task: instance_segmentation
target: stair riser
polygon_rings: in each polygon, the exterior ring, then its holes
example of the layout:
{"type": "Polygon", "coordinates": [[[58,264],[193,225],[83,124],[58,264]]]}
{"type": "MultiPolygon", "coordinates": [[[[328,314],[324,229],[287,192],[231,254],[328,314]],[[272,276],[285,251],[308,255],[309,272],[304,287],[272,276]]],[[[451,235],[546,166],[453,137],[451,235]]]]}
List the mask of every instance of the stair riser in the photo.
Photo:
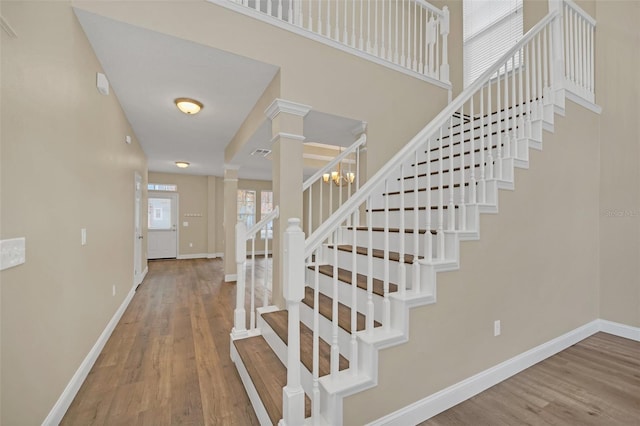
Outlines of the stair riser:
{"type": "MultiPolygon", "coordinates": [[[[417,238],[418,244],[418,252],[416,253],[414,249],[415,243],[414,234],[412,233],[389,232],[388,235],[389,245],[390,251],[399,252],[401,241],[404,241],[404,246],[406,254],[417,254],[422,257],[425,253],[426,241],[428,237],[423,233],[419,233],[417,238]]],[[[356,246],[369,247],[369,238],[368,231],[364,230],[358,230],[356,233],[356,246]]],[[[385,237],[385,233],[379,231],[371,232],[373,247],[379,248],[384,247],[385,237]]],[[[351,241],[353,231],[345,230],[345,239],[342,241],[351,241]]]]}
{"type": "MultiPolygon", "coordinates": [[[[338,266],[344,269],[353,270],[352,253],[338,250],[338,266]]],[[[373,257],[372,260],[373,268],[373,272],[372,276],[377,279],[384,280],[385,263],[384,259],[373,257]]],[[[391,261],[388,268],[389,272],[389,282],[400,285],[400,262],[391,261]]],[[[360,255],[356,254],[356,272],[367,276],[370,272],[368,268],[368,256],[360,255]]],[[[407,286],[411,288],[412,277],[411,268],[411,264],[405,264],[405,277],[407,286]]],[[[332,264],[334,249],[328,248],[327,253],[328,258],[332,264]]]]}
{"type": "MultiPolygon", "coordinates": [[[[266,341],[277,356],[284,365],[288,365],[287,358],[288,360],[287,346],[273,330],[270,325],[259,316],[258,321],[258,325],[266,341]]],[[[300,362],[301,384],[304,390],[307,395],[312,395],[313,389],[313,374],[300,362]]],[[[326,397],[321,386],[320,389],[323,393],[322,397],[326,397]]]]}
{"type": "MultiPolygon", "coordinates": [[[[387,220],[385,215],[388,214],[388,221],[389,227],[400,227],[401,222],[400,217],[404,215],[404,228],[413,229],[415,222],[415,211],[406,211],[402,212],[398,211],[389,211],[388,213],[382,212],[372,212],[371,214],[373,227],[384,227],[387,220]]],[[[428,223],[427,220],[427,213],[430,217],[430,229],[436,229],[440,226],[439,218],[439,214],[438,210],[434,210],[429,213],[424,210],[418,210],[417,225],[418,228],[426,228],[428,223]]],[[[450,214],[447,208],[442,210],[443,220],[443,229],[448,229],[449,218],[450,214]]]]}
{"type": "MultiPolygon", "coordinates": [[[[353,306],[352,301],[352,287],[350,284],[337,280],[338,301],[349,306],[353,306]]],[[[318,277],[319,286],[319,291],[324,294],[333,297],[334,285],[332,277],[320,273],[318,277]]],[[[366,290],[356,287],[356,295],[357,311],[364,314],[368,309],[368,300],[366,290]]],[[[372,292],[372,301],[374,305],[374,319],[377,321],[382,321],[382,297],[372,292]]],[[[311,270],[307,269],[306,276],[306,282],[308,286],[315,288],[315,272],[311,270]]]]}
{"type": "MultiPolygon", "coordinates": [[[[340,354],[350,361],[351,358],[351,334],[339,327],[338,328],[338,345],[340,354]]],[[[331,345],[333,341],[333,326],[332,321],[319,314],[319,337],[331,345]]],[[[314,330],[314,313],[313,309],[304,303],[300,303],[300,318],[303,323],[312,330],[314,330]]]]}
{"type": "MultiPolygon", "coordinates": [[[[436,206],[440,204],[439,190],[435,189],[431,189],[429,195],[431,200],[427,200],[428,196],[427,191],[418,191],[416,200],[416,193],[405,193],[403,201],[400,194],[390,194],[388,197],[388,208],[400,208],[402,203],[406,209],[410,207],[436,206]]],[[[458,204],[462,201],[466,203],[471,202],[472,194],[470,185],[464,187],[464,198],[462,195],[462,189],[458,187],[452,190],[448,188],[442,190],[443,199],[444,205],[448,205],[451,196],[453,195],[453,199],[456,204],[458,204]]],[[[384,204],[380,206],[375,206],[375,208],[383,208],[384,204]]]]}

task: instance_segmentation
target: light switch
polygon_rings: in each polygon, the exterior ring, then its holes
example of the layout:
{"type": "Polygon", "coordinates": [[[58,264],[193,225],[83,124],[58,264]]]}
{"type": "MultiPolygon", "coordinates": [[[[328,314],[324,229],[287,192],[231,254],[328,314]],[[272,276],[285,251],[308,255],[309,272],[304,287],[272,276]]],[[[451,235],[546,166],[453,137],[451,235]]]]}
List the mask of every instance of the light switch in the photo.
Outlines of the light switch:
{"type": "Polygon", "coordinates": [[[185,221],[184,223],[183,221],[183,227],[187,227],[189,226],[189,222],[185,221]]]}
{"type": "Polygon", "coordinates": [[[24,237],[20,238],[0,240],[0,251],[1,255],[0,260],[0,270],[7,269],[25,263],[26,259],[26,241],[24,237]]]}
{"type": "Polygon", "coordinates": [[[87,237],[86,228],[81,228],[81,245],[84,246],[87,244],[87,237]]]}

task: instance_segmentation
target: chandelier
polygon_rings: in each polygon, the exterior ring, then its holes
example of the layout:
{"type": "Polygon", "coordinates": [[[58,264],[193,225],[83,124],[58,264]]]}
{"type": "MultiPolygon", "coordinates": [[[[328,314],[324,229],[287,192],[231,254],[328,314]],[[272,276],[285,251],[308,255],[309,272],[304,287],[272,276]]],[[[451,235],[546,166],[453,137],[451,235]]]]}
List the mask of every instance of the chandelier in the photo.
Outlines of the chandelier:
{"type": "Polygon", "coordinates": [[[342,186],[348,184],[352,184],[355,180],[355,172],[350,172],[342,173],[338,165],[338,170],[323,174],[322,179],[323,177],[323,182],[328,183],[331,181],[337,186],[342,186]]]}

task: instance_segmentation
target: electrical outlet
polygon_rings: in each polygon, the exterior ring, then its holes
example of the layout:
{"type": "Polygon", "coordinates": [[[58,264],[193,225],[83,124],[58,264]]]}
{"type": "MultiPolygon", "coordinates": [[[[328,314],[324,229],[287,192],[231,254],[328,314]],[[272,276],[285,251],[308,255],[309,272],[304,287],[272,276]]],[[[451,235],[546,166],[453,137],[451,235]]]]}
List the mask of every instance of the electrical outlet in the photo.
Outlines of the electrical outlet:
{"type": "Polygon", "coordinates": [[[112,287],[112,296],[115,296],[116,294],[116,287],[114,284],[112,287]]]}
{"type": "Polygon", "coordinates": [[[0,241],[0,250],[1,254],[0,263],[0,270],[3,270],[23,264],[26,260],[26,241],[24,237],[20,238],[6,239],[0,241]]]}
{"type": "Polygon", "coordinates": [[[494,320],[494,337],[497,336],[499,336],[501,333],[501,322],[500,320],[496,320],[495,322],[494,320]]]}
{"type": "Polygon", "coordinates": [[[190,249],[191,248],[193,247],[193,243],[190,242],[189,245],[190,249]]]}
{"type": "Polygon", "coordinates": [[[81,245],[84,246],[87,244],[87,233],[86,228],[81,228],[81,245]]]}

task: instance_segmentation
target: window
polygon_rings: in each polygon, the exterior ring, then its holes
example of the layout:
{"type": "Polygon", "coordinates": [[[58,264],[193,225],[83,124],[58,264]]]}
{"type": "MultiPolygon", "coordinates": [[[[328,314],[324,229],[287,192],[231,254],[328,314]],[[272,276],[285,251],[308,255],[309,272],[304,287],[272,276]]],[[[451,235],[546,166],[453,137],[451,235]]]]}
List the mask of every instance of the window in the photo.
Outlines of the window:
{"type": "Polygon", "coordinates": [[[167,198],[148,198],[148,230],[168,230],[172,229],[171,206],[171,200],[167,198]]]}
{"type": "Polygon", "coordinates": [[[244,222],[248,229],[255,224],[256,214],[256,191],[250,190],[237,190],[237,212],[238,216],[237,218],[238,222],[244,222]]]}
{"type": "Polygon", "coordinates": [[[167,191],[176,192],[177,190],[177,185],[173,184],[161,184],[149,183],[148,186],[148,190],[155,191],[167,191]]]}
{"type": "MultiPolygon", "coordinates": [[[[521,39],[523,34],[523,17],[522,12],[523,0],[463,0],[463,35],[464,73],[464,86],[467,87],[521,39]]],[[[511,69],[511,63],[507,69],[511,69]]]]}
{"type": "MultiPolygon", "coordinates": [[[[261,220],[273,210],[273,191],[261,191],[261,220]]],[[[261,239],[273,239],[273,222],[269,222],[266,229],[261,230],[261,239]]]]}

